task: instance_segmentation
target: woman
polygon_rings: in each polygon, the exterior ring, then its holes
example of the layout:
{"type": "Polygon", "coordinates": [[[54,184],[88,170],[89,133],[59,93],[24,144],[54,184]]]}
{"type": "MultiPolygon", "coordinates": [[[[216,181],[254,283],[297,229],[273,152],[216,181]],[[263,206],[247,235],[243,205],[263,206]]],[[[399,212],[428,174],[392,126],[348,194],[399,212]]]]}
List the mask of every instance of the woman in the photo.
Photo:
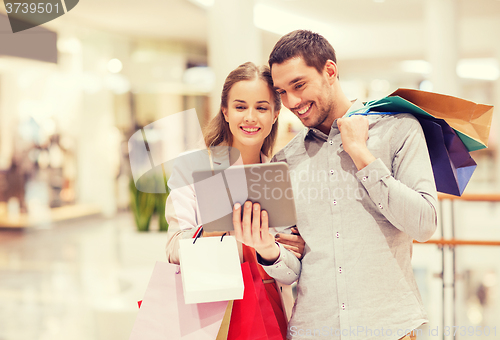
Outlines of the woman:
{"type": "MultiPolygon", "coordinates": [[[[225,81],[221,97],[221,105],[218,113],[205,129],[204,135],[206,147],[225,146],[238,150],[243,164],[251,164],[268,162],[276,139],[278,126],[277,120],[281,106],[280,96],[273,90],[273,84],[269,68],[265,66],[257,67],[251,61],[241,65],[230,73],[225,81]]],[[[186,176],[174,170],[169,183],[169,187],[175,186],[168,198],[166,210],[166,218],[171,227],[178,226],[180,230],[174,234],[167,244],[167,256],[170,263],[179,263],[178,252],[178,239],[183,238],[192,238],[198,228],[200,219],[193,185],[178,186],[174,184],[179,177],[186,176]]],[[[259,270],[278,321],[284,340],[286,337],[286,322],[283,305],[274,280],[259,266],[259,270]]],[[[294,235],[278,234],[276,240],[281,243],[300,259],[304,248],[304,242],[295,228],[291,228],[294,235]]],[[[256,262],[255,250],[242,244],[243,261],[256,262]]],[[[287,314],[291,312],[292,299],[290,286],[278,288],[283,291],[283,302],[288,305],[287,314]]]]}

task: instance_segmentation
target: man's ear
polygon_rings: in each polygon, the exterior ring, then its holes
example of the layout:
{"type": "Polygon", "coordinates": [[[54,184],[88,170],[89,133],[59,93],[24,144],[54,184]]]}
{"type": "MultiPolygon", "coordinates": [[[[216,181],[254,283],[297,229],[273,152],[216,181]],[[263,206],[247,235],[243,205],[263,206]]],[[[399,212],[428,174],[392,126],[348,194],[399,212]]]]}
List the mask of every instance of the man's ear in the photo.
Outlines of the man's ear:
{"type": "Polygon", "coordinates": [[[337,66],[335,62],[329,59],[328,61],[327,59],[324,69],[325,73],[328,79],[330,85],[338,79],[338,70],[337,66]]]}
{"type": "Polygon", "coordinates": [[[226,121],[227,122],[228,122],[227,109],[227,108],[222,107],[221,109],[224,117],[226,121]]]}

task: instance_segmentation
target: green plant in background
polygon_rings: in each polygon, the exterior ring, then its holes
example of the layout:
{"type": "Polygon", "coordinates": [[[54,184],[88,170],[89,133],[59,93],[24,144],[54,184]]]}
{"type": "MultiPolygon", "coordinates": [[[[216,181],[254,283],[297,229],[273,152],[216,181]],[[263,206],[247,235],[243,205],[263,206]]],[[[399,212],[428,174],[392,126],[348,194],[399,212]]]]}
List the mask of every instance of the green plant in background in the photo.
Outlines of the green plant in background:
{"type": "Polygon", "coordinates": [[[168,231],[169,226],[166,220],[165,213],[166,201],[168,197],[169,193],[167,188],[167,193],[165,194],[156,194],[156,203],[155,212],[158,213],[159,217],[159,231],[168,231]]]}
{"type": "Polygon", "coordinates": [[[165,205],[169,192],[160,194],[156,193],[148,193],[137,190],[135,183],[132,178],[129,185],[130,193],[131,197],[130,202],[130,207],[133,213],[135,221],[138,231],[149,231],[150,222],[152,217],[156,212],[159,216],[159,231],[168,231],[168,224],[165,218],[165,205]]]}

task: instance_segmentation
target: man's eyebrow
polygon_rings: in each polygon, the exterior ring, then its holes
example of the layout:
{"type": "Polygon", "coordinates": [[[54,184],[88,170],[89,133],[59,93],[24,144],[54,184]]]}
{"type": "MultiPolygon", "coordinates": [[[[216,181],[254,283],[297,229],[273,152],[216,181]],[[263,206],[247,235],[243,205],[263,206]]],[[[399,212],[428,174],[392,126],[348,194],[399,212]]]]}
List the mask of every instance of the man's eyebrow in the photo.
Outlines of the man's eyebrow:
{"type": "Polygon", "coordinates": [[[299,76],[295,78],[289,82],[289,85],[291,85],[300,81],[304,78],[303,76],[299,76]]]}
{"type": "MultiPolygon", "coordinates": [[[[303,80],[304,76],[299,76],[291,80],[288,84],[288,85],[292,85],[302,80],[303,80]]],[[[281,88],[276,86],[273,87],[275,91],[277,91],[281,90],[281,88]]]]}

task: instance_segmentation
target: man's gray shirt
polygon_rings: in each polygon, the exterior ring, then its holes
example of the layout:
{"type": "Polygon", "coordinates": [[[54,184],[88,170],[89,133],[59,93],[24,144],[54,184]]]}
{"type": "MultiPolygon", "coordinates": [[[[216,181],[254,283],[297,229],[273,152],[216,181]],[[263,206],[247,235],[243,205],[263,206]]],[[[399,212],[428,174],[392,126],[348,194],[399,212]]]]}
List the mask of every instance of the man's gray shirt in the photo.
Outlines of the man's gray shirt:
{"type": "Polygon", "coordinates": [[[367,145],[376,160],[358,172],[351,158],[342,148],[341,135],[335,121],[328,136],[317,129],[304,129],[282,150],[272,160],[288,162],[297,212],[297,228],[307,244],[301,261],[280,245],[280,256],[273,265],[263,265],[267,273],[279,281],[289,284],[298,279],[297,298],[289,325],[288,338],[293,339],[308,339],[311,335],[323,339],[398,339],[427,321],[421,298],[414,278],[411,264],[412,240],[425,241],[431,237],[437,226],[436,202],[437,196],[433,174],[424,136],[419,122],[410,114],[370,115],[367,145]]]}

